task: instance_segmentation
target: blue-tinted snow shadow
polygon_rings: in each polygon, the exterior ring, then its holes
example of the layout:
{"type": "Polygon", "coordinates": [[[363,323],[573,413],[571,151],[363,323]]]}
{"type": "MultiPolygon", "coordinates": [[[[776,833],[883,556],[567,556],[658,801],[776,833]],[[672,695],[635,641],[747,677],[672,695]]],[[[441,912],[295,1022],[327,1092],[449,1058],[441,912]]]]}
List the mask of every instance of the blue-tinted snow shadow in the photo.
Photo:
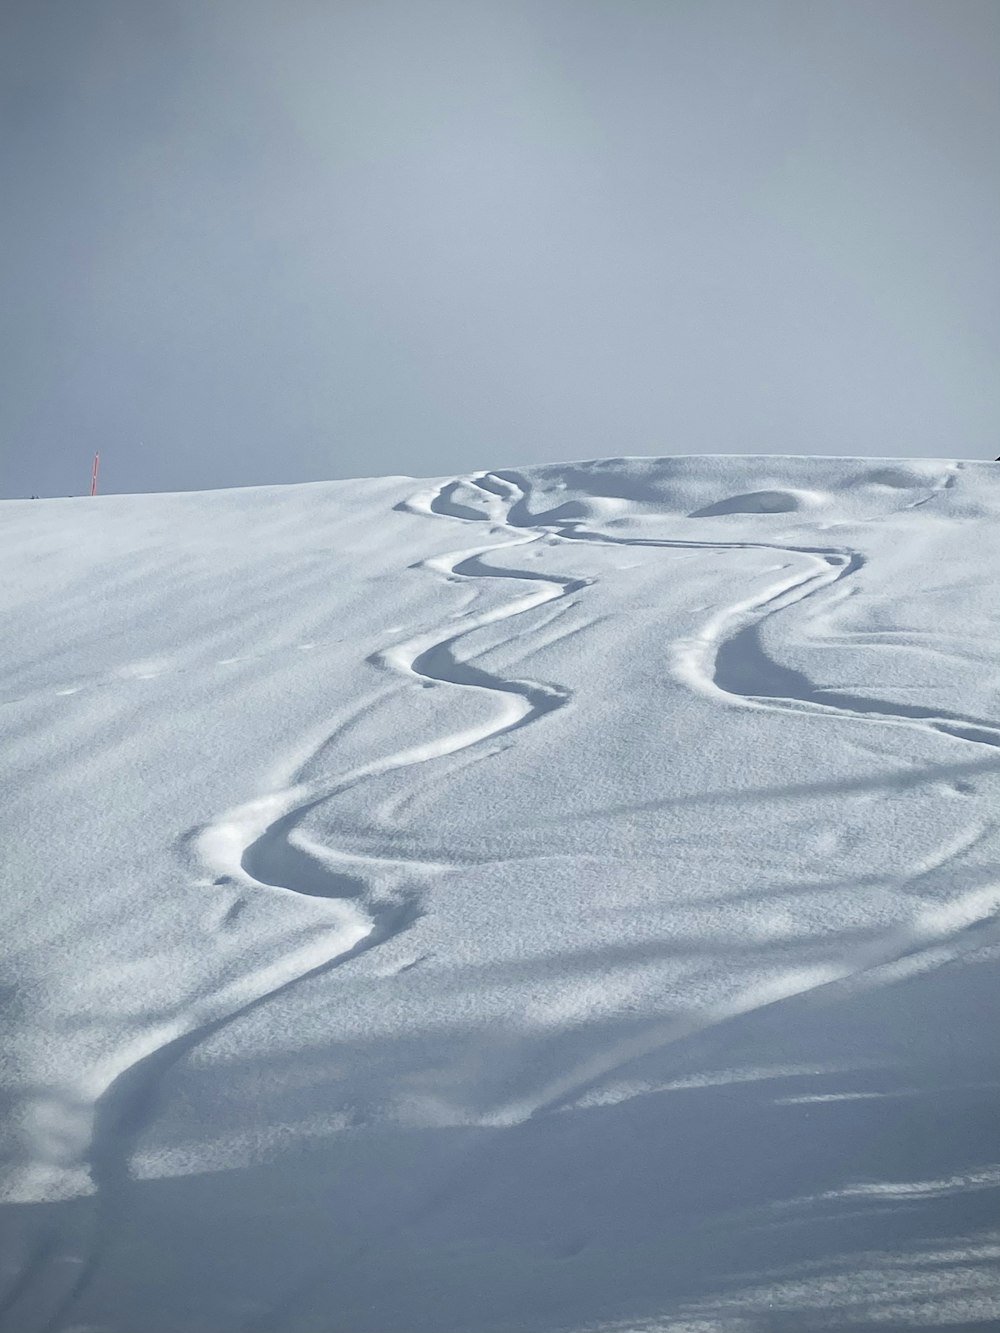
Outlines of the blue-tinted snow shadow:
{"type": "MultiPolygon", "coordinates": [[[[498,1331],[575,1329],[603,1322],[641,1329],[645,1320],[703,1318],[711,1326],[792,1333],[824,1329],[986,1329],[1000,1314],[1000,1293],[974,1243],[998,1225],[1000,1194],[984,1169],[999,1162],[996,963],[966,961],[874,993],[820,992],[749,1014],[625,1067],[621,1077],[707,1084],[646,1093],[615,1104],[551,1112],[507,1128],[460,1127],[409,1129],[382,1123],[358,1124],[263,1166],[126,1183],[93,1283],[59,1326],[160,1333],[188,1330],[498,1331]],[[878,1281],[854,1282],[858,1270],[876,1273],[878,1281]]],[[[241,1062],[178,1068],[174,1093],[211,1109],[237,1088],[260,1087],[266,1123],[303,1120],[341,1104],[344,1046],[241,1062]]],[[[4,1231],[61,1237],[84,1233],[85,1202],[4,1210],[4,1231]]],[[[23,1298],[3,1327],[26,1333],[45,1325],[23,1298]]],[[[606,1023],[592,1034],[599,1046],[629,1038],[632,1027],[606,1023]]],[[[427,1068],[444,1052],[430,1044],[412,1057],[427,1068]]]]}

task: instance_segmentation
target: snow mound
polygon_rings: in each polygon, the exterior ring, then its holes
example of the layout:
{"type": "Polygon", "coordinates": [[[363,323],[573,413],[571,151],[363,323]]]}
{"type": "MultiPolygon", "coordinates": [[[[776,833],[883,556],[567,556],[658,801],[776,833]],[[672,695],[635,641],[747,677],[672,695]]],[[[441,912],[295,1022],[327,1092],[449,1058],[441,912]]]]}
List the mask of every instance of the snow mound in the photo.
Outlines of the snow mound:
{"type": "Polygon", "coordinates": [[[816,507],[823,503],[824,497],[816,492],[785,490],[766,490],[731,497],[715,502],[691,513],[691,518],[701,518],[732,514],[754,514],[787,513],[816,507]]]}

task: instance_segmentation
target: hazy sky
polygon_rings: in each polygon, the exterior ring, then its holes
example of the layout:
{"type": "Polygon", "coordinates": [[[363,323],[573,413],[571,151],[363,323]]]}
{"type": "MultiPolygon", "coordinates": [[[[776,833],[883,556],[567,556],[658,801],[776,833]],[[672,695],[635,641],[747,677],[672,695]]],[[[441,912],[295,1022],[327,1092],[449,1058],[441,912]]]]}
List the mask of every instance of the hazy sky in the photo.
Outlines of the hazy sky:
{"type": "Polygon", "coordinates": [[[149,0],[5,0],[0,10],[0,321],[0,495],[83,493],[97,447],[105,491],[184,489],[389,473],[425,475],[563,458],[682,452],[781,452],[993,456],[1000,453],[1000,7],[996,0],[149,0]]]}

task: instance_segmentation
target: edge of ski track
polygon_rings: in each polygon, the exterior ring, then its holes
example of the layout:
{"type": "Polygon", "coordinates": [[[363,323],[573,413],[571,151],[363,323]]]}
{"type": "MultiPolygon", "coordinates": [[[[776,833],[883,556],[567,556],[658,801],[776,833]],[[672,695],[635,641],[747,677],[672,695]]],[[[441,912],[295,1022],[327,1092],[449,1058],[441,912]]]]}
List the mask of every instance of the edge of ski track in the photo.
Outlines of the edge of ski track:
{"type": "MultiPolygon", "coordinates": [[[[419,667],[418,663],[485,625],[509,619],[535,607],[570,597],[590,581],[499,569],[465,575],[460,567],[504,548],[534,543],[541,534],[531,533],[417,562],[446,577],[512,579],[544,584],[546,588],[474,615],[464,615],[457,629],[443,635],[431,630],[370,655],[368,662],[436,683],[497,693],[505,699],[520,695],[524,707],[508,707],[499,721],[455,733],[445,740],[414,746],[359,767],[318,791],[295,777],[284,791],[256,797],[184,838],[197,842],[242,814],[244,835],[236,863],[226,866],[223,878],[247,888],[298,894],[296,887],[255,879],[243,865],[248,852],[278,825],[286,838],[298,816],[366,779],[466,750],[527,724],[568,703],[569,691],[532,682],[512,681],[474,670],[481,680],[462,679],[419,667]]],[[[136,1142],[145,1127],[158,1085],[170,1068],[210,1036],[301,982],[330,971],[402,932],[423,913],[419,895],[411,895],[377,912],[365,933],[350,932],[347,946],[212,1014],[210,998],[198,1004],[191,1021],[169,1020],[131,1044],[126,1060],[100,1077],[101,1090],[91,1097],[93,1112],[90,1146],[84,1158],[95,1187],[90,1251],[76,1278],[41,1327],[43,1333],[56,1333],[96,1276],[113,1223],[114,1202],[129,1182],[129,1162],[136,1142]]],[[[0,1316],[17,1305],[44,1255],[29,1255],[26,1281],[15,1282],[0,1306],[0,1316]]],[[[263,973],[287,972],[288,958],[275,960],[263,973]]],[[[300,773],[316,750],[297,764],[300,773]]]]}

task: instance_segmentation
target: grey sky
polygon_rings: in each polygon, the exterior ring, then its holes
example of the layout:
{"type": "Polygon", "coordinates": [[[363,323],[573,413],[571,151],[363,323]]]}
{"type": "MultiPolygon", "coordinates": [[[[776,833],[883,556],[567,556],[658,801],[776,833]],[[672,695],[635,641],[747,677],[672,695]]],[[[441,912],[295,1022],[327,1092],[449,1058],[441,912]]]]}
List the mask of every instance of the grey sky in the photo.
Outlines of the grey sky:
{"type": "Polygon", "coordinates": [[[101,449],[103,490],[199,488],[400,472],[423,475],[516,463],[632,453],[779,452],[994,456],[1000,449],[1000,4],[991,0],[484,0],[5,0],[0,21],[0,161],[2,165],[0,495],[84,492],[94,449],[101,449]]]}

